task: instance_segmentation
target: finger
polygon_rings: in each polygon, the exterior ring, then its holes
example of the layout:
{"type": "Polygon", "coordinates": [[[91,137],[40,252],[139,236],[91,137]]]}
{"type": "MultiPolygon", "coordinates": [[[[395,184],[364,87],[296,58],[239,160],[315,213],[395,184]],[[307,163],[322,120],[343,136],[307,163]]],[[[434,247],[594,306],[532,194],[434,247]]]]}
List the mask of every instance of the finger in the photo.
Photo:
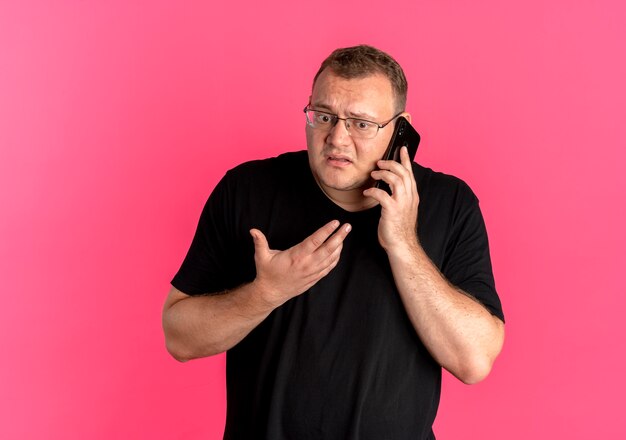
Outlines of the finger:
{"type": "Polygon", "coordinates": [[[399,175],[403,175],[407,172],[407,168],[403,164],[398,162],[394,160],[379,160],[377,163],[378,168],[381,170],[388,170],[394,173],[399,175]]]}
{"type": "MultiPolygon", "coordinates": [[[[400,151],[400,163],[393,161],[379,161],[379,168],[393,173],[401,178],[404,183],[405,188],[408,192],[416,188],[415,180],[413,172],[411,160],[409,156],[407,147],[403,146],[400,151]]],[[[392,183],[385,180],[391,187],[392,183]]],[[[400,187],[396,185],[396,189],[400,187]]]]}
{"type": "Polygon", "coordinates": [[[322,261],[317,265],[315,272],[311,274],[310,282],[316,282],[328,274],[338,264],[343,246],[343,243],[340,243],[338,247],[334,248],[336,249],[322,261]]]}
{"type": "Polygon", "coordinates": [[[336,267],[339,262],[339,256],[336,256],[338,257],[332,259],[329,263],[329,264],[325,266],[319,274],[319,276],[318,280],[326,276],[336,267]]]}
{"type": "Polygon", "coordinates": [[[260,230],[256,229],[250,229],[250,233],[253,239],[255,250],[255,254],[261,257],[267,256],[270,252],[269,245],[267,240],[265,236],[260,230]]]}
{"type": "Polygon", "coordinates": [[[316,251],[319,247],[323,245],[328,238],[335,230],[339,226],[340,222],[336,220],[333,220],[322,227],[315,232],[304,240],[300,245],[304,251],[308,253],[312,253],[316,251]]]}
{"type": "Polygon", "coordinates": [[[412,170],[412,168],[411,161],[409,155],[407,146],[403,146],[400,153],[401,163],[407,170],[412,170]]]}
{"type": "Polygon", "coordinates": [[[345,224],[335,232],[331,237],[326,240],[326,242],[315,251],[316,254],[331,255],[335,252],[337,248],[342,246],[343,242],[353,227],[349,224],[345,224]]]}
{"type": "MultiPolygon", "coordinates": [[[[375,179],[384,181],[389,187],[391,192],[390,197],[395,200],[399,200],[405,198],[410,194],[412,186],[409,175],[401,176],[391,171],[381,170],[379,171],[372,172],[372,177],[375,179]]],[[[401,169],[403,167],[398,164],[401,169]]]]}
{"type": "Polygon", "coordinates": [[[323,261],[322,267],[322,271],[323,270],[328,267],[333,267],[336,265],[340,258],[343,247],[343,242],[341,242],[338,246],[334,248],[333,252],[329,254],[327,258],[323,261]]]}
{"type": "Polygon", "coordinates": [[[372,178],[376,180],[381,180],[387,183],[391,188],[393,195],[397,194],[397,190],[401,187],[403,181],[403,177],[397,174],[392,171],[384,170],[376,170],[371,172],[372,178]]]}
{"type": "Polygon", "coordinates": [[[417,186],[412,166],[412,162],[409,156],[408,149],[407,147],[402,147],[401,154],[401,158],[402,164],[409,172],[409,176],[411,183],[411,190],[417,194],[417,186]]]}
{"type": "Polygon", "coordinates": [[[384,190],[376,187],[372,187],[363,191],[363,195],[366,197],[369,197],[377,201],[383,208],[387,206],[388,202],[392,200],[391,196],[384,190]]]}

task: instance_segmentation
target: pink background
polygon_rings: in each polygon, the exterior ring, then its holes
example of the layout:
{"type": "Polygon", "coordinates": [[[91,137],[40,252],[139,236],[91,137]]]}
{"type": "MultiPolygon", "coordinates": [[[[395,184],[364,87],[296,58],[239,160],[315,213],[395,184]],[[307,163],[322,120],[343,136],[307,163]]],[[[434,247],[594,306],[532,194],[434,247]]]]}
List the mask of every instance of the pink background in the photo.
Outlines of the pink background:
{"type": "Polygon", "coordinates": [[[404,66],[410,84],[408,108],[423,139],[417,159],[426,165],[464,178],[479,196],[490,234],[496,279],[507,317],[507,342],[490,378],[468,388],[446,375],[436,430],[439,439],[549,439],[626,438],[623,416],[624,376],[624,286],[626,234],[625,128],[626,12],[621,1],[499,1],[281,2],[189,2],[1,1],[0,6],[0,272],[4,289],[0,321],[0,438],[108,439],[113,438],[220,439],[225,415],[224,356],[179,364],[165,352],[160,320],[161,307],[171,279],[187,250],[203,203],[225,171],[240,162],[305,148],[303,108],[319,63],[335,47],[366,42],[388,51],[404,66]]]}

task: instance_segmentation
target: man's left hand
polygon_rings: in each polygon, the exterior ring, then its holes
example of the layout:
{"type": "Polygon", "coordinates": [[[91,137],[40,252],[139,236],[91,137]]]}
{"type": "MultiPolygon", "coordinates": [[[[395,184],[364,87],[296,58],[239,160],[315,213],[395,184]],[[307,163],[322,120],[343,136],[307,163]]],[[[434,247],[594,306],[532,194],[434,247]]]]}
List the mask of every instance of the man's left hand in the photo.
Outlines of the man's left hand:
{"type": "Polygon", "coordinates": [[[373,187],[362,192],[366,197],[370,197],[379,202],[382,208],[378,231],[378,236],[381,246],[387,251],[403,246],[411,246],[417,242],[417,216],[419,201],[419,197],[410,159],[406,147],[402,147],[400,154],[401,162],[380,160],[376,163],[380,169],[372,171],[371,175],[374,180],[382,180],[388,184],[391,189],[391,196],[386,191],[373,187]]]}

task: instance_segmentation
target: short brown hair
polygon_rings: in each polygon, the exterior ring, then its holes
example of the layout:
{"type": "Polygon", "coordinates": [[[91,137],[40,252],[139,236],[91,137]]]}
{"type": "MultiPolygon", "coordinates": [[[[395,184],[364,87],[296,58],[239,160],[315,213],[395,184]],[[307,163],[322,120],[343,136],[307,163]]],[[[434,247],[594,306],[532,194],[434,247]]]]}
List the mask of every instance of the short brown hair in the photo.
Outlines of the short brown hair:
{"type": "Polygon", "coordinates": [[[379,73],[387,77],[390,81],[395,95],[396,103],[396,110],[399,112],[405,110],[408,86],[404,73],[400,65],[388,54],[376,48],[366,45],[352,46],[354,47],[341,48],[334,50],[322,63],[314,78],[313,88],[321,72],[328,68],[335,74],[346,79],[359,78],[379,73]]]}

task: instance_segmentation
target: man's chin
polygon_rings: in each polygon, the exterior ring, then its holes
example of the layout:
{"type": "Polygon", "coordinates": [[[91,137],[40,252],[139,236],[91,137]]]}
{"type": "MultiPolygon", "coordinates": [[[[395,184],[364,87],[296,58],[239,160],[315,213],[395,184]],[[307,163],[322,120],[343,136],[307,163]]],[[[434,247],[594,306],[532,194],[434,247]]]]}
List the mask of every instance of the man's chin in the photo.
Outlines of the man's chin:
{"type": "Polygon", "coordinates": [[[365,181],[344,181],[322,180],[319,185],[326,191],[334,191],[347,192],[362,191],[372,186],[374,182],[369,180],[365,181]]]}
{"type": "Polygon", "coordinates": [[[341,172],[336,172],[336,170],[330,170],[321,168],[318,173],[313,173],[314,177],[318,184],[325,192],[331,191],[345,192],[362,191],[372,186],[374,182],[369,176],[357,176],[356,173],[343,171],[341,172]]]}

